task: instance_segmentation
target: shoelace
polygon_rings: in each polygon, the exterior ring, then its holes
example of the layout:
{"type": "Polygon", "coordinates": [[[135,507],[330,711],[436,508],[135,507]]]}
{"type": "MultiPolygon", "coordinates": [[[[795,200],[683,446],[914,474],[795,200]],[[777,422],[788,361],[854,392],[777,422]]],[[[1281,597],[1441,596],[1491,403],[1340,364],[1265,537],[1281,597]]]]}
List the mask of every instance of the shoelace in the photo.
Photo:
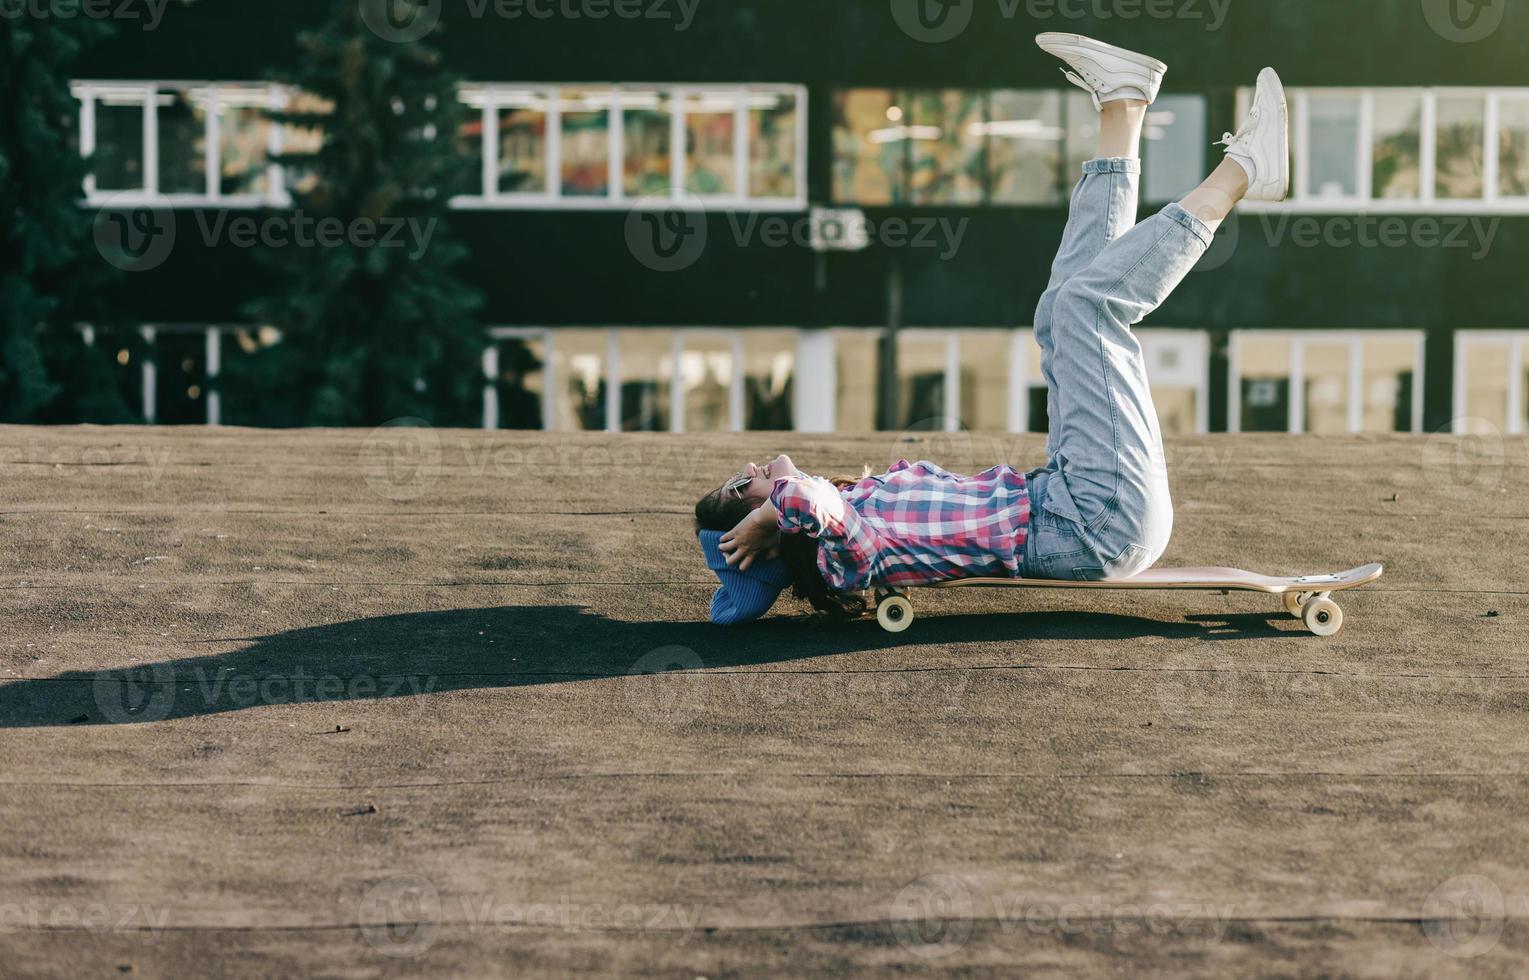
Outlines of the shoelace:
{"type": "Polygon", "coordinates": [[[1066,78],[1073,84],[1091,94],[1096,110],[1101,108],[1099,93],[1096,85],[1070,70],[1063,68],[1061,70],[1066,78]]]}
{"type": "Polygon", "coordinates": [[[1225,132],[1222,139],[1213,145],[1224,146],[1230,149],[1234,142],[1245,140],[1253,130],[1260,115],[1260,110],[1256,105],[1250,108],[1248,117],[1241,128],[1235,133],[1225,132]]]}

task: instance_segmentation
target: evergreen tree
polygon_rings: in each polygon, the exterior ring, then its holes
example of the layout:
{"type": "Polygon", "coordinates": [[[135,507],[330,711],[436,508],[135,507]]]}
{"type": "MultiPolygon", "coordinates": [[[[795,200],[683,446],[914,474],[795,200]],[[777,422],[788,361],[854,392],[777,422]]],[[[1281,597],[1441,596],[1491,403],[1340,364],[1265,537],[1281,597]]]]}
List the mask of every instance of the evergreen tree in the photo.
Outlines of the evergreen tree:
{"type": "Polygon", "coordinates": [[[13,422],[62,421],[126,422],[134,418],[116,387],[109,358],[115,353],[117,329],[105,322],[99,305],[113,272],[91,243],[93,213],[80,205],[86,166],[77,146],[78,105],[70,93],[71,68],[86,47],[109,35],[113,27],[104,19],[36,17],[16,11],[0,19],[0,218],[0,419],[13,422]],[[94,323],[99,344],[87,348],[76,325],[94,323]]]}
{"type": "Polygon", "coordinates": [[[367,27],[357,0],[332,0],[333,12],[321,28],[299,36],[300,67],[276,79],[304,95],[273,118],[282,125],[323,135],[313,152],[283,154],[293,198],[293,238],[305,227],[316,238],[327,228],[343,228],[345,241],[269,248],[262,255],[273,271],[269,294],[250,303],[247,311],[257,323],[278,327],[284,339],[232,371],[224,386],[253,389],[233,400],[259,405],[259,422],[282,425],[373,425],[399,417],[418,417],[438,425],[473,424],[481,384],[478,366],[484,338],[475,316],[481,298],[452,271],[465,251],[446,234],[447,200],[469,164],[456,147],[456,133],[467,112],[457,97],[457,78],[445,69],[439,53],[424,44],[386,41],[367,27]],[[381,240],[400,228],[396,243],[381,240]]]}

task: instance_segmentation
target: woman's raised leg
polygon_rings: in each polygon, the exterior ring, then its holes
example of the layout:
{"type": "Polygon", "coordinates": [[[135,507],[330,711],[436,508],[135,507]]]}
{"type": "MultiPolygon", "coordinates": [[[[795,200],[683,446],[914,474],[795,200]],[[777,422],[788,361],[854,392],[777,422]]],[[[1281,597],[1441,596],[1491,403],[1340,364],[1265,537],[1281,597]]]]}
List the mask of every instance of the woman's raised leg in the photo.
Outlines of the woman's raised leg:
{"type": "Polygon", "coordinates": [[[1056,447],[1052,461],[1039,476],[1045,510],[1078,526],[1080,533],[1068,541],[1055,532],[1033,534],[1027,545],[1027,574],[1063,578],[1128,578],[1155,562],[1166,546],[1173,521],[1161,436],[1140,345],[1131,328],[1164,302],[1209,246],[1218,222],[1244,197],[1281,198],[1289,182],[1283,90],[1271,69],[1261,75],[1253,113],[1243,131],[1227,138],[1229,159],[1194,192],[1128,231],[1100,251],[1088,267],[1071,275],[1058,289],[1051,314],[1053,341],[1051,390],[1057,407],[1051,419],[1051,438],[1056,447]]]}
{"type": "MultiPolygon", "coordinates": [[[[1058,290],[1070,277],[1088,266],[1104,247],[1135,225],[1138,210],[1141,134],[1146,112],[1161,84],[1167,66],[1150,57],[1071,34],[1040,34],[1037,45],[1065,61],[1070,67],[1067,78],[1090,93],[1101,115],[1096,157],[1083,164],[1083,175],[1071,195],[1068,220],[1052,266],[1048,285],[1040,299],[1034,319],[1034,334],[1041,351],[1041,371],[1048,385],[1048,415],[1055,418],[1055,378],[1050,364],[1054,350],[1052,311],[1058,290]]],[[[1048,435],[1047,457],[1054,455],[1054,439],[1048,435]]]]}

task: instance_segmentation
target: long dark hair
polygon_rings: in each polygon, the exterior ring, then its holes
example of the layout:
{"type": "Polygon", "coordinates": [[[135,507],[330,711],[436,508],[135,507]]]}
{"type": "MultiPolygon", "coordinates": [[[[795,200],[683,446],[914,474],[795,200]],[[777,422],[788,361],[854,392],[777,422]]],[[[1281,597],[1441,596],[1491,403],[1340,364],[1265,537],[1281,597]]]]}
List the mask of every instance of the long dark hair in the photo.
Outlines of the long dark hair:
{"type": "MultiPolygon", "coordinates": [[[[807,600],[815,609],[838,621],[854,618],[865,612],[865,601],[859,594],[832,591],[817,566],[819,542],[805,533],[780,535],[780,555],[790,577],[795,597],[807,600]]],[[[755,508],[748,500],[735,498],[719,488],[702,497],[695,505],[695,529],[698,535],[701,530],[729,532],[745,519],[755,508]]],[[[835,478],[830,481],[839,489],[855,484],[855,480],[848,478],[835,478]]]]}

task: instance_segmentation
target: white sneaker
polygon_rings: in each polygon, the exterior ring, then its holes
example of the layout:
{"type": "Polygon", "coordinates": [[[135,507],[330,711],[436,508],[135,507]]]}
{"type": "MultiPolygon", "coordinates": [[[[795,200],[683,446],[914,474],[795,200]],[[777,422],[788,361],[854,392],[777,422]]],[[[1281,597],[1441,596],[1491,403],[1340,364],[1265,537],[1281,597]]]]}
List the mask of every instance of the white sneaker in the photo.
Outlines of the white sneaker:
{"type": "Polygon", "coordinates": [[[1219,145],[1225,145],[1227,156],[1242,166],[1247,174],[1249,186],[1246,198],[1251,200],[1280,201],[1287,197],[1290,181],[1288,135],[1288,110],[1282,83],[1274,68],[1265,68],[1260,74],[1248,118],[1236,134],[1226,133],[1219,145]]]}
{"type": "Polygon", "coordinates": [[[1076,34],[1054,33],[1039,34],[1035,40],[1040,48],[1066,62],[1072,70],[1062,69],[1068,80],[1091,94],[1096,108],[1107,102],[1133,99],[1151,103],[1155,101],[1168,66],[1157,59],[1076,34]]]}

